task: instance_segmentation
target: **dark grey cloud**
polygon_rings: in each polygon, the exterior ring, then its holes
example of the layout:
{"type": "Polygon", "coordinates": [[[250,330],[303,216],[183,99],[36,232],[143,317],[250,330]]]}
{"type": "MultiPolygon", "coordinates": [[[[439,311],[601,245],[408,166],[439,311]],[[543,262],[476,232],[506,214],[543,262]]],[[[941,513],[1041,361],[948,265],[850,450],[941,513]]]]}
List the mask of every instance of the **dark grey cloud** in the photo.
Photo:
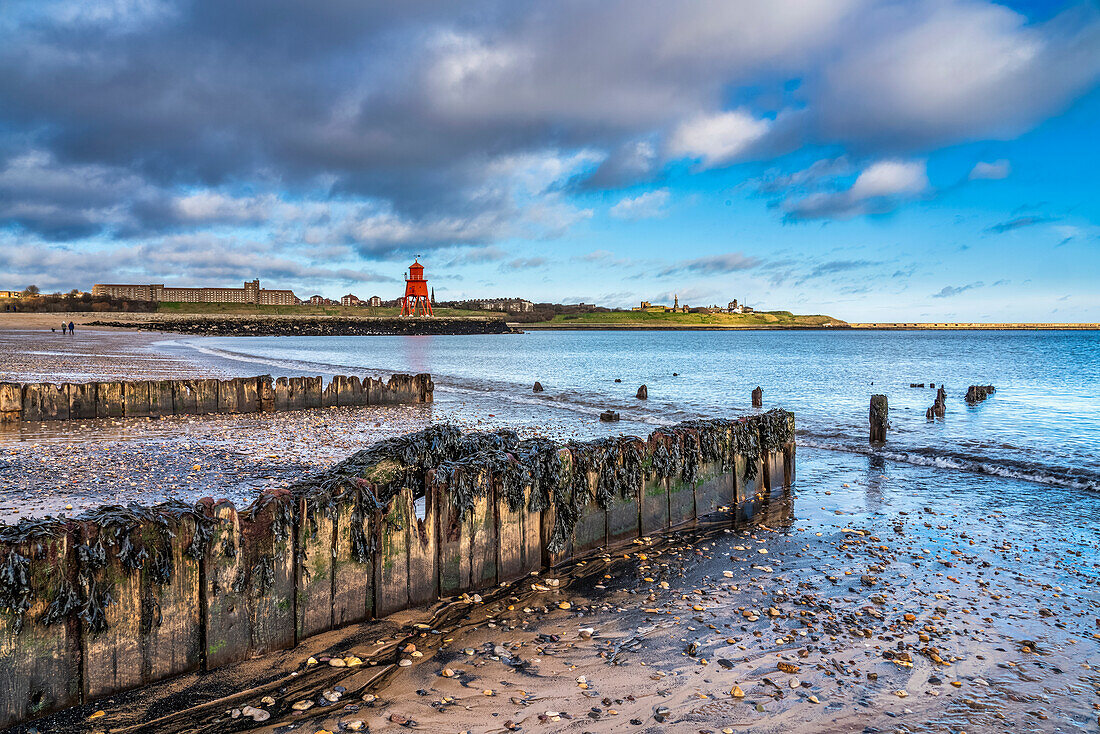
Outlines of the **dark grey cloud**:
{"type": "Polygon", "coordinates": [[[544,257],[531,257],[529,258],[517,258],[500,265],[500,270],[504,272],[535,269],[545,267],[550,261],[544,257]]]}
{"type": "MultiPolygon", "coordinates": [[[[510,238],[554,238],[588,215],[567,200],[575,188],[617,187],[660,179],[662,168],[681,156],[709,168],[765,158],[809,144],[851,150],[862,161],[910,158],[935,145],[1012,135],[1063,109],[1100,79],[1100,11],[1086,2],[1037,23],[986,0],[921,0],[903,5],[862,0],[776,0],[766,3],[731,3],[724,0],[585,0],[547,5],[526,0],[473,0],[463,3],[321,0],[165,0],[135,3],[19,0],[6,4],[0,31],[0,163],[34,151],[65,180],[0,196],[0,224],[55,240],[101,235],[127,239],[238,225],[264,226],[271,210],[298,200],[359,204],[360,213],[335,212],[331,225],[304,211],[276,213],[280,226],[312,229],[302,237],[348,245],[367,258],[399,257],[416,250],[487,246],[510,238]],[[207,193],[233,199],[199,217],[180,209],[182,198],[207,193]],[[753,103],[730,110],[730,89],[761,88],[753,103]],[[794,77],[804,84],[786,103],[782,85],[794,77]],[[954,50],[966,65],[941,63],[954,50]]],[[[839,187],[783,198],[789,219],[821,219],[881,213],[912,198],[912,194],[867,196],[839,187]]]]}
{"type": "Polygon", "coordinates": [[[873,266],[881,264],[875,261],[861,260],[834,260],[817,264],[811,267],[805,278],[812,278],[864,269],[873,266]]]}
{"type": "Polygon", "coordinates": [[[938,292],[932,295],[933,298],[946,298],[956,296],[973,289],[982,287],[984,283],[980,281],[976,281],[962,286],[945,286],[938,292]]]}
{"type": "Polygon", "coordinates": [[[1019,229],[1038,225],[1056,221],[1056,218],[1044,216],[1022,216],[996,224],[986,228],[986,233],[1001,234],[1019,229]]]}
{"type": "Polygon", "coordinates": [[[733,252],[680,261],[661,270],[658,275],[662,277],[680,273],[690,273],[700,275],[719,275],[750,270],[761,266],[765,262],[759,258],[738,252],[733,252]]]}

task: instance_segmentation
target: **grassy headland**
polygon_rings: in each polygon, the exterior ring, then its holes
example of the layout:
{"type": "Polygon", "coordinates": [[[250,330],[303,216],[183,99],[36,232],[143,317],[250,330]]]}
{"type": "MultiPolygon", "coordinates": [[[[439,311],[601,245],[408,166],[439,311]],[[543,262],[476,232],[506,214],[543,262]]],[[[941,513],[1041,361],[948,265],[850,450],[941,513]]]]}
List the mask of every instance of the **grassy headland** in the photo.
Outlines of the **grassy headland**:
{"type": "Polygon", "coordinates": [[[572,314],[560,314],[547,321],[521,324],[521,328],[602,329],[632,328],[639,329],[782,329],[847,327],[846,323],[826,315],[796,315],[788,311],[755,312],[748,314],[708,313],[667,313],[648,311],[617,311],[613,312],[572,314]]]}

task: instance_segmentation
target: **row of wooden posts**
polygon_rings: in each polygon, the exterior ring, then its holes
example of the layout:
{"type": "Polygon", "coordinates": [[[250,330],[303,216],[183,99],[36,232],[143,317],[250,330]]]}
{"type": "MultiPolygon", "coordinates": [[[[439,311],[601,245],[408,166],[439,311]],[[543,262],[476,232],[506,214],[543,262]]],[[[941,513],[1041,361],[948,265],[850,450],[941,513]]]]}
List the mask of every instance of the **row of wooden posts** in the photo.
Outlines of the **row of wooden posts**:
{"type": "Polygon", "coordinates": [[[335,376],[325,387],[322,377],[281,377],[275,380],[269,375],[221,380],[213,379],[51,383],[0,383],[0,422],[74,420],[109,418],[272,412],[338,406],[358,406],[432,402],[434,388],[430,374],[396,374],[387,379],[352,376],[335,376]]]}
{"type": "MultiPolygon", "coordinates": [[[[565,545],[551,552],[557,507],[531,512],[529,486],[520,510],[513,510],[497,488],[490,487],[465,513],[457,509],[452,486],[441,484],[430,470],[422,485],[401,488],[383,506],[373,502],[374,489],[365,478],[341,484],[329,494],[300,496],[287,490],[267,490],[248,508],[238,509],[229,501],[204,500],[192,507],[175,504],[148,509],[115,508],[87,518],[29,525],[26,537],[0,539],[0,570],[22,568],[30,586],[23,614],[0,613],[0,727],[190,671],[210,670],[296,644],[315,634],[417,605],[506,582],[589,553],[681,527],[724,510],[732,521],[748,521],[792,483],[795,469],[794,442],[759,457],[756,472],[746,472],[746,457],[736,454],[731,466],[703,462],[693,484],[674,477],[645,476],[635,496],[616,496],[604,507],[594,500],[598,476],[589,471],[591,493],[565,545]],[[50,607],[68,599],[81,607],[51,620],[50,607]]],[[[648,449],[669,436],[657,431],[647,441],[648,449]]],[[[570,449],[562,447],[557,456],[570,463],[570,449]]]]}

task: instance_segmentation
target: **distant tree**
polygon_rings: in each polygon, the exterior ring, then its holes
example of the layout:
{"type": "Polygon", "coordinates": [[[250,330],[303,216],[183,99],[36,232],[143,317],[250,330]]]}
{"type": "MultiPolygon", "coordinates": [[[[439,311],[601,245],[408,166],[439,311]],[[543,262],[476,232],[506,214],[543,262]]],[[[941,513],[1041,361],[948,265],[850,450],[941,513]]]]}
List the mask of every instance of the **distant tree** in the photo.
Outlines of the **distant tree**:
{"type": "Polygon", "coordinates": [[[68,297],[73,298],[79,297],[81,292],[80,293],[79,289],[73,288],[67,295],[68,297]]]}
{"type": "Polygon", "coordinates": [[[40,291],[39,287],[33,284],[24,289],[23,294],[26,297],[33,297],[39,295],[40,291]]]}

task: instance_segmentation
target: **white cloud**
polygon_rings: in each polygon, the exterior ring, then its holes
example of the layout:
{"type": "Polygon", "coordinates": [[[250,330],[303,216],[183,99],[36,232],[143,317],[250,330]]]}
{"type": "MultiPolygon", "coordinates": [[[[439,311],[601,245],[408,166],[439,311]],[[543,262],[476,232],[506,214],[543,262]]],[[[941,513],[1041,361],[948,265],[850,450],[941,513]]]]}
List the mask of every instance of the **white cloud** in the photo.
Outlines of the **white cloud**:
{"type": "Polygon", "coordinates": [[[702,115],[681,123],[671,136],[668,145],[669,156],[673,158],[684,157],[701,159],[706,166],[711,167],[734,162],[768,133],[772,125],[771,121],[754,117],[743,109],[707,115],[702,115]]]}
{"type": "Polygon", "coordinates": [[[629,220],[635,220],[662,217],[667,214],[664,208],[669,201],[670,193],[666,187],[652,191],[643,193],[635,197],[624,197],[609,209],[609,213],[612,217],[629,220]]]}
{"type": "Polygon", "coordinates": [[[857,178],[849,193],[854,199],[863,200],[875,197],[920,193],[926,189],[929,184],[924,161],[904,161],[888,160],[874,163],[862,172],[857,178]]]}
{"type": "Polygon", "coordinates": [[[976,164],[968,175],[969,180],[998,180],[1007,178],[1011,172],[1011,163],[1006,159],[1002,159],[992,162],[987,162],[981,161],[976,164]]]}
{"type": "Polygon", "coordinates": [[[825,219],[847,219],[864,214],[883,214],[892,211],[901,203],[918,197],[930,190],[924,161],[883,160],[874,163],[863,170],[849,188],[831,192],[817,192],[802,197],[790,196],[781,204],[789,220],[825,219]]]}

